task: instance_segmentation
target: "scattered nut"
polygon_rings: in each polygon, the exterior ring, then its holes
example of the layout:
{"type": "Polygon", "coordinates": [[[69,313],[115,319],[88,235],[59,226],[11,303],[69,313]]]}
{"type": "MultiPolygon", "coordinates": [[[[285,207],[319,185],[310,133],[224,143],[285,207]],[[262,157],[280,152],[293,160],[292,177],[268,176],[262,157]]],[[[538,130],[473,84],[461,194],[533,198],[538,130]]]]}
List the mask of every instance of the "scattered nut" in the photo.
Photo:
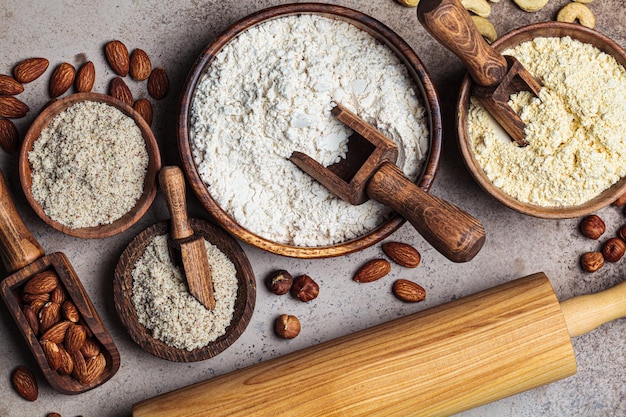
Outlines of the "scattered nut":
{"type": "Polygon", "coordinates": [[[28,83],[33,81],[40,77],[46,70],[48,68],[49,62],[46,58],[30,58],[24,60],[20,62],[15,66],[13,70],[13,74],[16,80],[21,83],[28,83]]]}
{"type": "Polygon", "coordinates": [[[620,260],[623,256],[626,251],[626,243],[621,239],[617,237],[612,237],[605,242],[602,247],[602,253],[605,261],[610,262],[616,262],[620,260]]]}
{"type": "Polygon", "coordinates": [[[277,270],[272,273],[267,277],[266,281],[266,285],[269,290],[273,293],[277,295],[281,295],[285,294],[289,292],[293,284],[293,277],[288,271],[284,270],[277,270]]]}
{"type": "Polygon", "coordinates": [[[302,301],[305,302],[311,301],[317,297],[319,293],[319,286],[312,278],[307,275],[302,275],[295,278],[292,285],[290,290],[292,295],[302,301]]]}
{"type": "Polygon", "coordinates": [[[497,33],[495,28],[492,23],[487,20],[486,18],[479,16],[472,15],[471,17],[479,32],[484,39],[490,44],[497,40],[497,33]]]}
{"type": "Polygon", "coordinates": [[[297,317],[292,315],[282,314],[276,319],[275,324],[275,331],[278,336],[287,339],[292,339],[296,337],[300,332],[301,328],[300,322],[297,317]]]}
{"type": "Polygon", "coordinates": [[[13,77],[4,74],[0,74],[0,95],[15,95],[19,94],[24,91],[24,86],[13,77]]]}
{"type": "Polygon", "coordinates": [[[0,96],[0,117],[12,119],[18,119],[26,116],[30,109],[27,105],[20,100],[12,96],[0,96]]]}
{"type": "Polygon", "coordinates": [[[593,251],[591,252],[587,252],[582,255],[580,260],[582,269],[588,272],[594,272],[598,270],[604,266],[604,258],[602,252],[593,251]]]}
{"type": "Polygon", "coordinates": [[[95,82],[95,67],[92,61],[89,61],[82,65],[77,74],[75,80],[75,88],[77,92],[90,92],[92,89],[95,82]]]}
{"type": "Polygon", "coordinates": [[[130,56],[129,72],[132,78],[138,81],[142,81],[147,79],[151,73],[152,69],[152,65],[149,57],[146,52],[141,49],[135,49],[130,56]]]}
{"type": "Polygon", "coordinates": [[[603,235],[606,229],[606,226],[603,220],[597,215],[593,214],[586,217],[581,221],[580,226],[580,230],[583,235],[591,239],[597,239],[603,235]]]}
{"type": "Polygon", "coordinates": [[[111,80],[109,85],[109,89],[108,94],[113,97],[121,101],[129,106],[133,106],[134,100],[130,89],[121,77],[116,77],[111,80]]]}
{"type": "Polygon", "coordinates": [[[471,12],[476,15],[487,18],[491,13],[491,7],[487,1],[488,0],[461,0],[461,3],[465,9],[471,12]]]}
{"type": "Polygon", "coordinates": [[[577,19],[582,26],[589,28],[593,28],[595,25],[595,18],[593,13],[586,5],[579,2],[570,2],[560,9],[555,19],[560,22],[574,23],[577,19]]]}
{"type": "Polygon", "coordinates": [[[382,249],[384,253],[396,263],[404,267],[410,268],[414,268],[418,266],[421,260],[421,254],[413,247],[405,243],[397,242],[387,242],[382,245],[382,249]]]}
{"type": "Polygon", "coordinates": [[[23,366],[19,366],[12,372],[11,379],[12,384],[16,392],[23,398],[29,401],[35,401],[38,396],[38,385],[35,376],[31,370],[23,366]]]}
{"type": "Polygon", "coordinates": [[[106,60],[109,64],[115,73],[121,77],[123,77],[127,75],[129,71],[130,61],[127,47],[120,40],[114,40],[107,43],[104,48],[106,60]]]}
{"type": "Polygon", "coordinates": [[[418,284],[414,282],[404,279],[399,279],[394,282],[392,289],[393,294],[399,299],[406,302],[419,302],[424,300],[426,296],[426,292],[424,288],[418,284]]]}
{"type": "Polygon", "coordinates": [[[529,12],[535,12],[543,8],[547,4],[549,0],[514,0],[518,7],[523,10],[529,12]]]}
{"type": "Polygon", "coordinates": [[[406,7],[417,7],[418,3],[419,5],[419,0],[397,0],[398,3],[406,7]]]}
{"type": "Polygon", "coordinates": [[[153,69],[148,79],[148,84],[147,86],[149,95],[157,100],[163,99],[167,94],[169,90],[169,79],[165,70],[160,67],[156,67],[158,68],[153,69]]]}
{"type": "Polygon", "coordinates": [[[55,412],[50,412],[52,413],[48,413],[46,417],[61,417],[61,415],[60,414],[55,412]]]}
{"type": "Polygon", "coordinates": [[[626,193],[624,193],[615,200],[614,200],[612,204],[613,206],[620,207],[626,205],[626,193]]]}
{"type": "Polygon", "coordinates": [[[6,119],[0,119],[0,146],[6,153],[12,154],[18,151],[20,144],[19,134],[17,128],[14,123],[10,120],[6,119]]]}
{"type": "Polygon", "coordinates": [[[383,277],[389,273],[391,269],[390,263],[385,259],[380,258],[378,259],[374,259],[369,261],[358,270],[352,279],[356,282],[363,283],[367,283],[375,281],[383,277]]]}
{"type": "Polygon", "coordinates": [[[60,96],[66,92],[73,84],[75,79],[76,71],[74,67],[70,64],[66,62],[63,62],[56,68],[51,77],[49,85],[49,94],[51,98],[55,98],[60,96]]]}
{"type": "Polygon", "coordinates": [[[149,127],[152,125],[153,117],[153,112],[152,105],[149,100],[145,99],[137,99],[133,105],[133,107],[147,123],[149,127]]]}

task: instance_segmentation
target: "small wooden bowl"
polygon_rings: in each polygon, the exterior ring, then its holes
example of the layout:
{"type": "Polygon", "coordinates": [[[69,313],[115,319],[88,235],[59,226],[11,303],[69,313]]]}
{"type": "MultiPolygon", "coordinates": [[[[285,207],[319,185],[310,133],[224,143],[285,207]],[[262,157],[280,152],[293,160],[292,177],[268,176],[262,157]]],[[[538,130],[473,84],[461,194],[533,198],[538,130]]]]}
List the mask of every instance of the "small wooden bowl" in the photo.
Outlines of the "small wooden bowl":
{"type": "MultiPolygon", "coordinates": [[[[553,219],[575,218],[587,215],[606,207],[626,191],[626,176],[594,198],[580,205],[565,207],[544,207],[521,202],[510,196],[497,187],[493,185],[475,159],[470,146],[470,140],[467,130],[467,118],[473,82],[468,74],[462,82],[457,104],[457,134],[460,148],[465,164],[473,177],[484,190],[506,206],[521,213],[535,217],[553,219]]],[[[614,57],[621,65],[626,67],[626,52],[614,41],[598,32],[576,24],[556,22],[544,22],[521,27],[503,36],[491,45],[498,51],[502,51],[538,37],[561,37],[568,36],[579,41],[593,45],[602,51],[614,57]]]]}
{"type": "Polygon", "coordinates": [[[19,155],[19,172],[21,184],[26,198],[33,209],[40,218],[55,229],[72,236],[83,238],[103,238],[113,236],[126,230],[135,224],[146,212],[155,198],[157,189],[156,177],[161,165],[161,160],[158,145],[150,127],[132,107],[108,95],[90,92],[73,94],[52,102],[41,111],[26,133],[19,155]],[[80,228],[70,228],[54,220],[47,215],[39,202],[35,200],[32,194],[32,170],[27,156],[32,150],[35,142],[40,136],[41,132],[50,122],[53,118],[72,105],[83,101],[93,101],[107,104],[118,109],[135,121],[141,132],[144,139],[149,158],[146,176],[144,180],[144,191],[134,207],[127,213],[117,220],[109,224],[80,228]]]}
{"type": "Polygon", "coordinates": [[[217,355],[234,343],[246,328],[253,314],[256,297],[256,285],[253,271],[245,253],[236,241],[225,232],[205,221],[194,219],[190,219],[191,226],[195,232],[220,249],[233,263],[237,272],[238,285],[237,298],[235,304],[233,318],[225,333],[214,341],[203,347],[191,351],[174,348],[157,339],[153,338],[149,330],[139,323],[135,308],[132,302],[133,286],[132,271],[147,247],[155,237],[168,233],[170,229],[170,221],[165,221],[157,223],[143,231],[132,240],[121,256],[114,273],[114,298],[117,311],[126,330],[134,341],[146,351],[158,357],[172,361],[187,362],[204,360],[217,355]]]}
{"type": "Polygon", "coordinates": [[[358,251],[375,244],[390,235],[404,223],[405,219],[395,214],[372,231],[352,240],[333,245],[313,247],[306,247],[277,243],[249,231],[236,222],[212,197],[209,190],[200,177],[193,159],[190,140],[190,123],[191,105],[195,91],[201,77],[210,66],[214,58],[224,46],[241,33],[260,23],[277,18],[293,15],[312,14],[345,21],[366,32],[393,51],[406,66],[421,97],[428,114],[430,133],[430,143],[429,154],[420,177],[416,182],[423,190],[429,191],[438,168],[441,149],[442,135],[441,114],[438,95],[427,71],[423,64],[411,47],[387,26],[369,16],[354,10],[339,6],[317,3],[301,3],[276,6],[262,10],[247,17],[234,24],[218,37],[204,50],[195,63],[187,79],[180,103],[178,124],[179,136],[179,147],[183,168],[194,192],[203,205],[220,224],[224,228],[237,237],[247,243],[267,251],[285,256],[300,258],[321,258],[339,256],[358,251]]]}

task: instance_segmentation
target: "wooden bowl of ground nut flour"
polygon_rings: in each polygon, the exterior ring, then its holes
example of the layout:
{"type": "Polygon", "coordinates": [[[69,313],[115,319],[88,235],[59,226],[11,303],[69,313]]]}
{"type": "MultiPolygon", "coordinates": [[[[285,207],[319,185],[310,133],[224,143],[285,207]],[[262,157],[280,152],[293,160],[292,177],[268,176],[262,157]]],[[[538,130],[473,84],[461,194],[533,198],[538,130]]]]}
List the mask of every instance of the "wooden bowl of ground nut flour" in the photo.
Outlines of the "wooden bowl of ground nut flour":
{"type": "Polygon", "coordinates": [[[526,135],[530,145],[518,148],[472,97],[472,82],[468,75],[463,81],[457,105],[457,130],[461,151],[466,165],[480,186],[503,204],[521,213],[543,218],[572,218],[584,216],[605,207],[626,191],[626,57],[626,53],[618,44],[598,32],[578,25],[555,22],[544,22],[520,28],[498,39],[492,46],[503,54],[513,55],[544,85],[538,101],[526,92],[511,97],[512,106],[526,124],[526,135]]]}
{"type": "Polygon", "coordinates": [[[118,234],[135,224],[148,209],[156,195],[156,176],[161,164],[160,155],[157,143],[150,128],[139,114],[129,106],[109,96],[96,93],[77,93],[49,103],[34,121],[26,134],[21,150],[19,164],[21,184],[28,201],[40,218],[57,230],[72,236],[84,238],[101,238],[118,234]]]}
{"type": "Polygon", "coordinates": [[[398,165],[408,177],[426,191],[430,188],[438,166],[441,144],[441,117],[437,93],[424,66],[409,45],[382,23],[357,11],[328,4],[302,3],[272,7],[253,14],[232,25],[203,51],[189,74],[182,96],[179,115],[179,147],[184,169],[190,184],[204,206],[224,228],[247,243],[271,252],[291,257],[314,258],[337,256],[357,251],[374,244],[395,231],[405,220],[373,200],[356,207],[342,201],[288,160],[293,151],[303,152],[326,166],[344,158],[351,131],[331,115],[333,101],[339,102],[376,127],[399,146],[398,165]]]}

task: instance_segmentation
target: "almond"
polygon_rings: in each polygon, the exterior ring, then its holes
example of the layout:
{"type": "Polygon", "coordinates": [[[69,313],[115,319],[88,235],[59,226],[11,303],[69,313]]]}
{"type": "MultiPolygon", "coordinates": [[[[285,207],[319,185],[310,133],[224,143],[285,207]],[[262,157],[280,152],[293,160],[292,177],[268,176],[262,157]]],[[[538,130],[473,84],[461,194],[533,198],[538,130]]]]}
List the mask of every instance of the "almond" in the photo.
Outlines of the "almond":
{"type": "Polygon", "coordinates": [[[396,263],[404,267],[410,268],[414,268],[418,266],[421,260],[421,255],[415,248],[408,244],[397,242],[387,242],[382,245],[383,252],[396,263]]]}
{"type": "Polygon", "coordinates": [[[125,45],[121,41],[117,40],[109,41],[105,46],[105,56],[109,64],[115,73],[120,76],[123,77],[127,75],[129,71],[129,57],[128,50],[125,45]]]}
{"type": "Polygon", "coordinates": [[[25,284],[24,288],[24,292],[30,294],[44,294],[49,293],[55,289],[59,283],[56,273],[50,270],[46,270],[35,275],[25,284]]]}
{"type": "Polygon", "coordinates": [[[109,95],[119,100],[132,107],[134,100],[131,92],[129,88],[122,78],[116,77],[111,80],[109,87],[109,95]]]}
{"type": "Polygon", "coordinates": [[[11,383],[18,394],[23,398],[29,401],[35,401],[38,396],[38,385],[35,376],[31,370],[23,366],[19,366],[12,372],[11,379],[11,383]]]}
{"type": "Polygon", "coordinates": [[[73,370],[73,365],[74,363],[71,356],[62,346],[58,345],[59,350],[60,354],[60,364],[57,370],[58,373],[62,375],[70,375],[73,370]]]}
{"type": "Polygon", "coordinates": [[[38,315],[41,309],[47,302],[48,301],[34,300],[29,304],[34,313],[38,315]]]}
{"type": "Polygon", "coordinates": [[[69,321],[60,321],[51,327],[51,328],[44,332],[40,339],[42,341],[47,340],[59,344],[64,342],[65,334],[68,328],[72,323],[69,321]]]}
{"type": "Polygon", "coordinates": [[[24,89],[23,85],[14,78],[8,75],[0,74],[0,95],[16,95],[22,93],[24,89]]]}
{"type": "Polygon", "coordinates": [[[28,106],[24,103],[18,99],[12,96],[0,96],[0,116],[7,118],[16,119],[24,117],[30,110],[28,106]]]}
{"type": "Polygon", "coordinates": [[[29,305],[26,305],[22,307],[22,311],[31,329],[36,336],[39,332],[39,322],[37,318],[37,315],[29,305]]]}
{"type": "Polygon", "coordinates": [[[151,73],[152,69],[152,65],[149,57],[146,52],[141,49],[135,49],[132,53],[130,57],[129,72],[132,78],[138,81],[142,81],[148,79],[151,73]]]}
{"type": "Polygon", "coordinates": [[[15,66],[13,70],[13,74],[16,80],[21,83],[28,83],[33,81],[40,77],[46,70],[48,68],[49,62],[46,58],[30,58],[24,60],[20,62],[15,66]]]}
{"type": "Polygon", "coordinates": [[[61,317],[61,307],[59,304],[52,302],[48,302],[43,306],[39,312],[39,326],[41,331],[44,332],[60,321],[61,317]]]}
{"type": "Polygon", "coordinates": [[[70,63],[63,62],[56,68],[51,77],[49,85],[49,93],[50,97],[55,98],[60,96],[66,92],[70,88],[74,82],[76,71],[74,67],[70,63]]]}
{"type": "Polygon", "coordinates": [[[399,299],[406,302],[417,302],[421,301],[425,299],[426,293],[425,289],[418,284],[408,280],[404,279],[400,279],[395,281],[392,288],[393,294],[399,299]]]}
{"type": "Polygon", "coordinates": [[[69,353],[73,363],[73,369],[71,375],[78,380],[81,381],[84,379],[87,373],[86,364],[86,360],[80,352],[76,352],[72,353],[69,353]]]}
{"type": "Polygon", "coordinates": [[[84,384],[89,384],[95,381],[104,371],[106,367],[106,360],[103,354],[99,352],[99,354],[93,357],[86,360],[86,370],[85,375],[81,378],[79,378],[80,382],[84,384]]]}
{"type": "Polygon", "coordinates": [[[94,339],[92,338],[86,338],[84,343],[82,347],[80,348],[80,352],[82,353],[85,358],[90,358],[95,356],[99,354],[100,352],[100,346],[98,342],[94,339]]]}
{"type": "Polygon", "coordinates": [[[81,66],[76,75],[75,82],[75,86],[76,92],[90,92],[92,89],[95,82],[95,67],[92,61],[89,61],[81,66]]]}
{"type": "Polygon", "coordinates": [[[10,154],[14,153],[18,150],[20,145],[20,141],[19,134],[17,128],[14,123],[10,120],[6,119],[0,119],[0,147],[6,152],[10,154]]]}
{"type": "Polygon", "coordinates": [[[68,327],[65,335],[64,346],[68,353],[73,353],[79,350],[83,345],[85,341],[86,337],[86,333],[84,327],[80,325],[73,324],[68,327]]]}
{"type": "Polygon", "coordinates": [[[57,344],[48,340],[42,340],[40,343],[48,364],[51,369],[55,371],[60,367],[62,358],[61,359],[61,354],[59,348],[57,344]]]}
{"type": "Polygon", "coordinates": [[[64,318],[71,322],[76,323],[80,320],[80,314],[75,304],[70,300],[66,300],[62,305],[62,314],[64,318]]]}
{"type": "Polygon", "coordinates": [[[26,292],[22,295],[22,299],[25,303],[30,304],[31,304],[35,301],[40,301],[44,303],[44,304],[50,301],[51,296],[48,292],[39,294],[34,294],[26,293],[26,292]]]}
{"type": "Polygon", "coordinates": [[[50,294],[50,301],[57,303],[61,306],[67,298],[67,294],[64,288],[60,285],[59,284],[50,294]]]}
{"type": "Polygon", "coordinates": [[[156,67],[151,73],[148,79],[148,92],[150,96],[157,100],[163,99],[167,94],[169,90],[169,80],[166,71],[160,67],[156,67]]]}
{"type": "Polygon", "coordinates": [[[133,105],[133,107],[141,116],[146,122],[150,127],[152,124],[153,116],[153,112],[152,105],[149,100],[145,99],[138,99],[133,105]]]}
{"type": "Polygon", "coordinates": [[[355,282],[366,283],[375,281],[383,277],[389,273],[391,269],[390,263],[385,259],[380,258],[369,261],[358,270],[354,276],[353,279],[355,282]]]}

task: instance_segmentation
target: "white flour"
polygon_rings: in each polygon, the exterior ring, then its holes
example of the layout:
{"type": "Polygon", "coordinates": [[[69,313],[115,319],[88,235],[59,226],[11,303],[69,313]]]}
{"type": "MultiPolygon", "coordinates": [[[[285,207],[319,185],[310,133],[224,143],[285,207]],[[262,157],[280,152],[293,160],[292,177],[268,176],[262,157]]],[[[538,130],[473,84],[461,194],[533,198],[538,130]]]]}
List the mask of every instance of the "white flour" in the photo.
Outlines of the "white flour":
{"type": "Polygon", "coordinates": [[[510,103],[526,124],[526,137],[530,144],[522,148],[516,146],[508,136],[498,134],[486,110],[472,100],[468,116],[468,131],[476,160],[494,185],[517,200],[541,206],[558,207],[579,205],[593,198],[626,175],[626,69],[611,56],[588,44],[565,37],[561,38],[537,38],[503,53],[514,56],[545,85],[537,99],[526,91],[513,96],[510,103]]]}
{"type": "Polygon", "coordinates": [[[336,100],[355,112],[399,145],[400,153],[398,164],[410,178],[415,179],[420,172],[428,151],[428,134],[427,115],[406,68],[392,52],[365,32],[345,22],[312,15],[302,15],[276,19],[251,28],[233,40],[218,53],[208,71],[199,82],[192,105],[190,134],[194,159],[200,175],[213,197],[227,213],[246,229],[272,241],[301,246],[318,246],[339,243],[359,236],[377,227],[389,213],[388,209],[372,201],[354,207],[336,197],[287,160],[293,151],[302,151],[327,167],[345,155],[350,130],[331,116],[332,101],[336,100]]]}

